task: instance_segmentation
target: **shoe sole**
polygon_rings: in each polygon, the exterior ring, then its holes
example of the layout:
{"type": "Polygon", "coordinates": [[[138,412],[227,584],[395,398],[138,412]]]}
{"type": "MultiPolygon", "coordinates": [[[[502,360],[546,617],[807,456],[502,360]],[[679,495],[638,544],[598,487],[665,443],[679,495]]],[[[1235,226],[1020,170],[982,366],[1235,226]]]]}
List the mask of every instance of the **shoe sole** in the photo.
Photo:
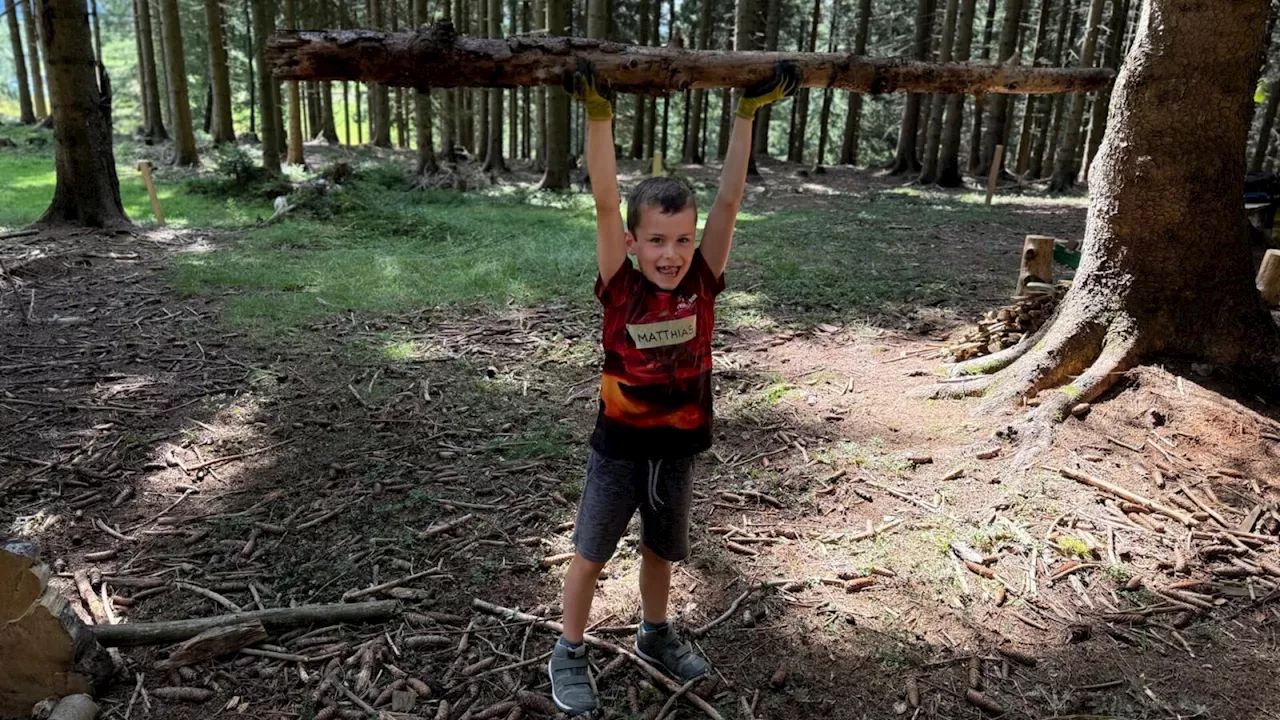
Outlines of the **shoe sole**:
{"type": "Polygon", "coordinates": [[[659,660],[648,655],[641,650],[637,643],[632,647],[637,656],[660,669],[665,674],[672,679],[684,683],[699,679],[709,674],[710,668],[696,676],[686,679],[682,679],[674,673],[663,663],[659,660]]]}
{"type": "Polygon", "coordinates": [[[596,710],[598,706],[583,710],[576,710],[560,701],[555,692],[555,684],[550,665],[547,668],[548,677],[551,682],[551,696],[554,704],[563,712],[572,717],[588,713],[596,710]]]}

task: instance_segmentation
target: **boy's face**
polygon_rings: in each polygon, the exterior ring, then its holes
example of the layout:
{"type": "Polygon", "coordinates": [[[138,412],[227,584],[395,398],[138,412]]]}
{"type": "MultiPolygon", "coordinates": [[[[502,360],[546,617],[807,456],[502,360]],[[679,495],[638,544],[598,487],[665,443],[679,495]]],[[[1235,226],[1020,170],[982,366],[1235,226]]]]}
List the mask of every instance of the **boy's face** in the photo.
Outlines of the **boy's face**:
{"type": "Polygon", "coordinates": [[[653,284],[664,290],[674,290],[685,276],[691,263],[695,247],[697,212],[695,206],[691,205],[675,213],[666,214],[654,207],[643,207],[634,234],[628,231],[626,238],[628,252],[636,256],[642,273],[653,284]]]}

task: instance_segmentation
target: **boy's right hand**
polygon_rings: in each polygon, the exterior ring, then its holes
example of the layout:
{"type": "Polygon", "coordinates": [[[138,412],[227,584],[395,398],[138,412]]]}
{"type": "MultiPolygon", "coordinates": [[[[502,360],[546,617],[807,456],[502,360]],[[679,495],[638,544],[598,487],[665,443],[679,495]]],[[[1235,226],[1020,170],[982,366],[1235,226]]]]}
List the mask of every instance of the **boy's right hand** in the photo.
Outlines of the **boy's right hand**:
{"type": "Polygon", "coordinates": [[[611,103],[607,98],[608,90],[607,84],[602,83],[597,76],[593,62],[580,58],[576,70],[564,72],[563,84],[566,91],[576,100],[583,103],[588,119],[594,121],[607,121],[613,118],[611,103]]]}

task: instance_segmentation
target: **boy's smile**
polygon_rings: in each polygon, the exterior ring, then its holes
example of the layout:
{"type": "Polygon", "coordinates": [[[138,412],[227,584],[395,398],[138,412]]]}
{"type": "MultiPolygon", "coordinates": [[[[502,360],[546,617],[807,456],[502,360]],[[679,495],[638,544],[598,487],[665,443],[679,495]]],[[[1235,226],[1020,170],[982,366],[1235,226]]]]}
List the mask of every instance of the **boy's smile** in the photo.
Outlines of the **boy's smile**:
{"type": "Polygon", "coordinates": [[[626,238],[628,252],[636,256],[642,275],[662,290],[674,290],[683,279],[692,261],[695,244],[697,213],[692,205],[677,212],[668,214],[655,207],[642,207],[642,215],[633,234],[628,231],[626,238]]]}

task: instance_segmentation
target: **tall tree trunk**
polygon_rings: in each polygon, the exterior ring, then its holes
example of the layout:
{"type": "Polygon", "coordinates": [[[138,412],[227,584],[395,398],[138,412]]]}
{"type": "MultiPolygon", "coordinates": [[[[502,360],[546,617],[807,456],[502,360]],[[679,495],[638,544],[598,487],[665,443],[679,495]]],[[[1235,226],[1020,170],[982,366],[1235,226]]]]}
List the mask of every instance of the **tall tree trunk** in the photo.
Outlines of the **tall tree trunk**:
{"type": "MultiPolygon", "coordinates": [[[[533,159],[535,152],[533,148],[535,143],[534,100],[535,89],[527,87],[522,89],[522,135],[521,158],[527,161],[533,159]]],[[[535,28],[532,21],[533,15],[533,3],[529,0],[521,0],[521,32],[526,35],[530,34],[535,28]]]]}
{"type": "Polygon", "coordinates": [[[165,41],[167,74],[170,80],[171,114],[174,136],[174,164],[181,166],[195,165],[199,161],[192,124],[192,116],[189,98],[179,12],[176,0],[162,0],[162,6],[165,41]]]}
{"type": "MultiPolygon", "coordinates": [[[[20,120],[23,124],[34,124],[36,120],[32,102],[31,89],[29,85],[19,25],[18,10],[13,0],[6,0],[5,6],[15,68],[16,82],[19,94],[20,120]]],[[[38,59],[34,59],[33,64],[38,66],[38,59]]],[[[29,11],[25,11],[25,15],[30,16],[29,11]]]]}
{"type": "MultiPolygon", "coordinates": [[[[759,48],[763,33],[759,0],[736,0],[734,22],[733,49],[737,51],[755,50],[759,48]]],[[[720,154],[721,159],[727,153],[729,129],[731,121],[731,113],[729,95],[725,94],[724,109],[722,114],[720,143],[724,149],[720,154]]],[[[758,176],[755,153],[751,152],[748,159],[747,176],[758,176]]]]}
{"type": "Polygon", "coordinates": [[[366,94],[360,83],[356,83],[353,88],[356,122],[356,145],[364,145],[364,120],[362,113],[367,114],[361,107],[366,104],[362,100],[362,94],[366,94]]]}
{"type": "Polygon", "coordinates": [[[232,118],[230,79],[223,27],[223,20],[220,0],[204,0],[203,4],[208,31],[210,86],[212,90],[212,109],[209,133],[214,143],[234,142],[235,136],[232,118]]]}
{"type": "MultiPolygon", "coordinates": [[[[917,172],[921,169],[918,156],[917,145],[921,104],[921,94],[913,93],[906,98],[895,157],[889,169],[892,175],[917,172]]],[[[915,26],[911,58],[921,62],[927,58],[932,23],[931,0],[916,0],[915,26]]]]}
{"type": "MultiPolygon", "coordinates": [[[[793,101],[795,108],[795,122],[792,124],[787,158],[789,162],[802,163],[807,141],[807,127],[810,91],[807,87],[797,91],[793,101]]],[[[821,0],[814,0],[811,18],[806,33],[801,36],[800,51],[813,53],[816,45],[816,39],[821,18],[821,0]]]]}
{"type": "Polygon", "coordinates": [[[158,62],[159,97],[164,118],[164,125],[172,130],[176,138],[177,132],[173,127],[174,120],[172,114],[172,94],[168,78],[168,54],[166,48],[166,38],[164,29],[162,4],[165,0],[142,0],[153,4],[151,9],[154,20],[153,26],[156,32],[159,53],[158,62]]]}
{"type": "Polygon", "coordinates": [[[156,58],[154,46],[154,37],[149,0],[134,0],[134,6],[140,26],[141,36],[143,75],[148,90],[144,93],[149,109],[148,114],[152,124],[145,129],[146,138],[150,143],[162,142],[168,139],[162,106],[162,94],[158,79],[156,58]]]}
{"type": "MultiPolygon", "coordinates": [[[[497,88],[493,88],[488,91],[489,95],[488,107],[489,115],[489,139],[488,150],[483,168],[487,172],[508,172],[503,155],[504,90],[497,88]]],[[[502,0],[488,0],[487,21],[489,38],[499,38],[502,34],[502,0]]]]}
{"type": "MultiPolygon", "coordinates": [[[[279,175],[281,170],[279,138],[275,118],[277,114],[271,74],[266,68],[265,53],[266,38],[274,31],[274,15],[269,6],[269,0],[252,0],[254,47],[254,56],[259,69],[257,90],[259,103],[261,149],[263,169],[271,175],[279,175]]],[[[145,4],[146,0],[139,0],[145,4]]]]}
{"type": "MultiPolygon", "coordinates": [[[[286,164],[301,165],[305,164],[305,160],[303,148],[303,135],[300,87],[298,81],[287,81],[288,101],[288,119],[287,150],[286,164]]],[[[296,0],[283,0],[283,16],[284,30],[297,30],[296,9],[296,0]]]]}
{"type": "MultiPolygon", "coordinates": [[[[968,168],[971,173],[976,173],[979,169],[982,157],[983,124],[987,106],[986,95],[976,95],[972,117],[972,126],[970,135],[968,168]]],[[[997,7],[997,0],[989,0],[985,17],[981,52],[979,57],[983,61],[987,61],[991,58],[994,24],[997,7]]]]}
{"type": "MultiPolygon", "coordinates": [[[[776,51],[779,46],[782,0],[763,0],[767,3],[765,28],[764,49],[770,51],[776,51]]],[[[753,131],[753,148],[755,153],[769,155],[769,140],[773,106],[770,104],[758,110],[753,131]]]]}
{"type": "MultiPolygon", "coordinates": [[[[965,94],[953,94],[947,96],[944,129],[939,152],[938,171],[935,180],[938,185],[944,187],[960,187],[963,183],[959,157],[964,120],[965,94]]],[[[953,60],[966,63],[970,58],[976,9],[976,0],[962,0],[959,11],[957,35],[953,52],[953,60]]]]}
{"type": "MultiPolygon", "coordinates": [[[[857,165],[859,154],[858,150],[862,104],[862,95],[850,92],[847,96],[847,108],[839,164],[844,165],[857,165]]],[[[869,23],[872,7],[871,0],[859,0],[859,11],[854,42],[853,52],[858,55],[865,55],[869,32],[869,23]]]]}
{"type": "MultiPolygon", "coordinates": [[[[1148,0],[1142,14],[1133,50],[1114,87],[1112,125],[1104,137],[1091,178],[1091,202],[1080,266],[1074,282],[1050,324],[999,358],[984,359],[988,367],[1013,363],[999,375],[958,384],[960,393],[987,392],[993,402],[1042,392],[1041,420],[1061,417],[1076,403],[1090,402],[1121,381],[1127,369],[1149,358],[1170,355],[1226,366],[1246,366],[1274,374],[1277,328],[1254,286],[1252,258],[1240,205],[1248,124],[1260,59],[1267,0],[1148,0]],[[1043,392],[1069,382],[1060,392],[1043,392]]],[[[1033,424],[1021,437],[1033,441],[1044,424],[1033,424]]]]}
{"type": "MultiPolygon", "coordinates": [[[[943,94],[934,94],[928,120],[924,157],[919,182],[923,184],[933,184],[938,180],[944,117],[948,96],[943,94]]],[[[947,0],[942,30],[938,61],[944,63],[951,62],[960,0],[947,0]]],[[[969,17],[971,26],[973,16],[969,17]]]]}
{"type": "MultiPolygon", "coordinates": [[[[249,97],[249,134],[256,134],[256,114],[258,103],[256,96],[257,86],[254,75],[254,66],[257,59],[256,49],[257,45],[254,41],[256,30],[253,24],[251,9],[251,3],[256,0],[244,0],[243,4],[245,27],[247,82],[249,97]]],[[[136,9],[139,0],[134,0],[136,9]]]]}
{"type": "Polygon", "coordinates": [[[56,185],[52,202],[41,218],[42,224],[71,224],[95,227],[124,227],[130,225],[121,202],[112,143],[111,95],[109,79],[102,65],[95,68],[89,25],[82,0],[40,0],[39,18],[47,56],[54,125],[56,185]]]}
{"type": "MultiPolygon", "coordinates": [[[[815,162],[812,168],[812,172],[817,173],[825,172],[825,153],[829,138],[830,111],[833,93],[829,87],[823,90],[823,100],[820,113],[819,124],[819,140],[815,162]]],[[[837,48],[837,34],[841,12],[840,0],[833,0],[832,12],[828,28],[828,37],[827,52],[835,52],[837,48]]]]}
{"type": "Polygon", "coordinates": [[[27,34],[28,60],[28,67],[30,71],[33,108],[37,120],[47,117],[49,111],[46,101],[43,67],[41,60],[46,54],[42,47],[40,32],[37,27],[39,10],[38,0],[25,0],[24,26],[27,34]]]}
{"type": "MultiPolygon", "coordinates": [[[[646,108],[645,95],[636,94],[632,96],[634,109],[632,117],[630,157],[634,159],[641,159],[644,154],[644,123],[646,115],[646,108]]],[[[653,4],[652,0],[639,0],[637,13],[638,33],[636,44],[647,44],[651,8],[653,4]]],[[[588,18],[594,17],[594,11],[604,12],[596,6],[602,8],[605,3],[600,0],[588,0],[589,14],[588,18]]]]}
{"type": "MultiPolygon", "coordinates": [[[[1070,113],[1066,119],[1066,135],[1059,147],[1050,184],[1050,191],[1061,192],[1075,185],[1078,168],[1076,156],[1080,139],[1080,128],[1084,119],[1085,95],[1076,93],[1071,99],[1070,113]]],[[[1091,67],[1094,62],[1099,28],[1105,0],[1091,0],[1091,2],[1079,64],[1083,68],[1091,67]]]]}
{"type": "MultiPolygon", "coordinates": [[[[432,132],[431,97],[428,92],[420,91],[416,93],[414,106],[417,150],[417,162],[416,173],[420,176],[433,174],[438,171],[432,132]]],[[[424,25],[429,21],[428,0],[413,0],[413,24],[419,26],[424,25]]],[[[442,3],[447,7],[449,2],[442,3]]]]}
{"type": "MultiPolygon", "coordinates": [[[[645,159],[650,161],[655,152],[655,132],[657,125],[657,106],[656,97],[652,95],[647,95],[647,112],[645,128],[645,159]]],[[[662,12],[662,0],[653,0],[652,13],[650,19],[648,44],[656,47],[659,43],[659,31],[662,12]]]]}
{"type": "MultiPolygon", "coordinates": [[[[706,90],[694,89],[690,94],[690,108],[688,113],[689,119],[686,123],[686,137],[681,160],[686,164],[701,164],[706,161],[702,145],[702,139],[704,135],[704,114],[702,110],[705,103],[706,90]]],[[[698,24],[695,48],[701,50],[708,49],[712,30],[715,0],[699,0],[698,24]]]]}
{"type": "MultiPolygon", "coordinates": [[[[385,84],[370,84],[369,95],[369,114],[372,124],[370,135],[371,144],[377,147],[387,148],[391,147],[391,127],[393,118],[391,108],[389,89],[385,84]]],[[[370,0],[369,4],[371,9],[370,26],[378,28],[385,28],[387,21],[384,5],[384,0],[370,0]]]]}
{"type": "Polygon", "coordinates": [[[348,146],[352,145],[351,136],[350,92],[349,82],[342,81],[343,116],[344,130],[342,142],[348,146]]]}
{"type": "MultiPolygon", "coordinates": [[[[1004,144],[1009,120],[1010,96],[1003,94],[999,94],[988,100],[988,110],[982,142],[981,159],[978,170],[979,175],[985,176],[990,170],[996,146],[1004,144]]],[[[1006,0],[1005,9],[996,61],[1000,63],[1012,62],[1016,54],[1021,21],[1024,8],[1024,0],[1006,0]]]]}
{"type": "MultiPolygon", "coordinates": [[[[1027,98],[1018,145],[1018,150],[1014,173],[1021,176],[1030,168],[1033,140],[1033,132],[1038,114],[1044,109],[1038,98],[1027,98]]],[[[1042,0],[1038,10],[1035,43],[1033,53],[1033,66],[1042,66],[1048,54],[1048,38],[1049,22],[1052,6],[1052,0],[1042,0]]]]}
{"type": "MultiPolygon", "coordinates": [[[[565,189],[569,187],[570,119],[569,97],[562,88],[553,86],[545,88],[546,100],[546,121],[545,160],[546,170],[540,185],[541,189],[565,189]]],[[[549,34],[563,36],[569,33],[569,0],[545,0],[547,20],[546,26],[549,34]]]]}
{"type": "Polygon", "coordinates": [[[336,126],[335,111],[332,87],[331,81],[321,81],[319,85],[321,103],[321,134],[325,141],[331,144],[338,144],[339,142],[336,126]]]}
{"type": "Polygon", "coordinates": [[[307,109],[308,129],[303,140],[313,140],[322,135],[324,108],[320,90],[320,82],[314,81],[304,84],[306,98],[304,104],[307,109]]]}
{"type": "MultiPolygon", "coordinates": [[[[1060,130],[1060,119],[1064,100],[1063,96],[1047,96],[1039,99],[1042,110],[1038,122],[1037,138],[1028,171],[1031,178],[1040,179],[1044,174],[1044,161],[1046,154],[1052,159],[1056,150],[1057,136],[1060,130]]],[[[1072,44],[1068,32],[1073,39],[1075,32],[1075,10],[1078,0],[1064,0],[1060,12],[1052,57],[1050,61],[1053,66],[1061,66],[1066,48],[1072,44]]]]}
{"type": "MultiPolygon", "coordinates": [[[[1111,93],[1108,88],[1095,96],[1092,109],[1086,150],[1078,181],[1083,182],[1087,180],[1089,170],[1099,148],[1108,123],[1111,93]]],[[[1113,11],[1109,23],[1103,65],[1109,69],[1117,69],[1120,65],[1129,8],[1129,0],[1113,0],[1113,11]]]]}
{"type": "MultiPolygon", "coordinates": [[[[534,167],[535,171],[542,172],[546,171],[547,135],[547,89],[543,87],[533,88],[535,117],[534,121],[536,136],[535,163],[534,167]]],[[[533,26],[535,30],[548,27],[545,0],[532,0],[533,8],[533,26]]]]}
{"type": "Polygon", "coordinates": [[[131,0],[130,8],[134,33],[136,65],[136,76],[139,92],[139,111],[141,118],[140,123],[137,129],[140,135],[145,137],[145,129],[151,125],[149,105],[147,101],[147,90],[142,58],[143,58],[141,32],[136,10],[136,3],[131,0]]]}
{"type": "Polygon", "coordinates": [[[733,92],[727,89],[722,91],[717,140],[717,159],[723,161],[727,154],[729,142],[729,136],[733,114],[732,104],[733,92]]]}

